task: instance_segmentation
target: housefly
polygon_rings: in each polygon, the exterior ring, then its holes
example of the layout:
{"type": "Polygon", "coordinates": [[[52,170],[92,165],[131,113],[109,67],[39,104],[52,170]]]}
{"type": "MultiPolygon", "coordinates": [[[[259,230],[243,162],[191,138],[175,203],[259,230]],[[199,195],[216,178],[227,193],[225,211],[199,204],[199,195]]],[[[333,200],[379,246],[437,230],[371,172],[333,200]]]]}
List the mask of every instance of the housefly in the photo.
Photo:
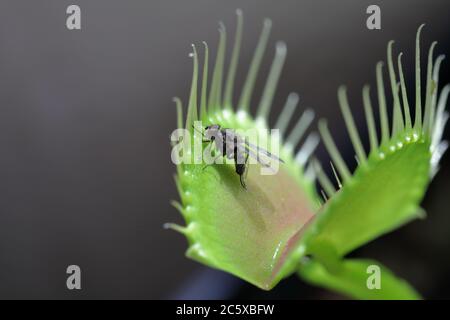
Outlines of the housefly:
{"type": "Polygon", "coordinates": [[[237,134],[233,129],[227,128],[223,128],[217,124],[213,124],[206,127],[203,134],[204,142],[214,143],[217,151],[219,153],[216,159],[221,156],[225,156],[229,159],[233,159],[235,164],[235,172],[239,175],[241,186],[247,190],[245,181],[248,171],[248,166],[249,156],[265,167],[270,167],[270,163],[261,160],[262,157],[267,157],[280,162],[284,164],[284,161],[262,148],[249,142],[248,139],[237,134]]]}

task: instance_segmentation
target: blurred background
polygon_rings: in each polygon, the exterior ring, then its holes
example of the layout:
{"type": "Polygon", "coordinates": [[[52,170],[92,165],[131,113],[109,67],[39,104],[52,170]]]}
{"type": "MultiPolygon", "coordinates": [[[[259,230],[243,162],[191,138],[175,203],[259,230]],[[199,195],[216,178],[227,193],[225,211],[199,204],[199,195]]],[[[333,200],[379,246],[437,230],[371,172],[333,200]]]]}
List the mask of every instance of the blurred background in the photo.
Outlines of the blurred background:
{"type": "MultiPolygon", "coordinates": [[[[396,39],[395,52],[403,51],[405,74],[410,85],[414,82],[414,40],[417,27],[425,21],[422,44],[425,51],[433,39],[439,42],[436,53],[450,54],[450,4],[447,0],[343,1],[321,0],[255,0],[233,1],[190,0],[186,1],[116,0],[37,1],[1,0],[0,5],[0,298],[121,298],[154,299],[177,298],[283,298],[328,299],[342,297],[302,283],[296,276],[283,281],[273,291],[265,292],[222,272],[209,269],[184,257],[187,242],[181,235],[161,228],[164,222],[183,220],[168,201],[178,198],[173,179],[175,169],[170,160],[169,134],[175,127],[175,109],[172,96],[187,100],[191,76],[190,44],[207,41],[214,57],[218,36],[218,20],[224,21],[231,36],[234,32],[236,7],[244,11],[244,37],[236,87],[242,86],[264,17],[273,19],[273,33],[252,101],[257,103],[272,58],[275,41],[282,40],[288,44],[288,55],[274,102],[273,113],[279,112],[289,92],[299,92],[300,112],[306,107],[314,108],[318,117],[330,118],[330,128],[348,163],[353,164],[353,151],[337,104],[336,89],[341,83],[348,86],[350,104],[368,146],[360,89],[366,83],[374,84],[375,62],[384,60],[387,40],[396,39]],[[82,272],[82,290],[69,291],[66,287],[66,267],[72,264],[80,265],[82,272]],[[82,30],[70,32],[66,27],[66,9],[71,3],[81,6],[82,30]],[[371,3],[381,6],[381,30],[368,30],[366,9],[371,3]]],[[[414,222],[360,249],[351,255],[375,258],[409,281],[427,298],[450,298],[450,217],[448,196],[450,188],[450,158],[447,152],[441,162],[441,170],[432,182],[423,203],[429,218],[414,222]]],[[[441,70],[441,85],[450,81],[450,65],[445,60],[441,70]]],[[[316,155],[326,164],[329,159],[321,145],[316,155]]]]}

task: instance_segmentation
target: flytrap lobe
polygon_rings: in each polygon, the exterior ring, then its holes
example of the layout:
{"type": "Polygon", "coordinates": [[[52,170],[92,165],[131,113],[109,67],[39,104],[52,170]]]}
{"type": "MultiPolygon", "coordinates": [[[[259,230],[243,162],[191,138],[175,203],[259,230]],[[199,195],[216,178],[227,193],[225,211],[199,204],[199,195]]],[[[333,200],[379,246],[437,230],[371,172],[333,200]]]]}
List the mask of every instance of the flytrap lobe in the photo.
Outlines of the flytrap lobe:
{"type": "MultiPolygon", "coordinates": [[[[345,86],[338,89],[338,100],[355,154],[357,169],[351,173],[330,133],[326,120],[320,120],[318,126],[321,137],[329,154],[336,181],[332,181],[324,174],[321,164],[311,156],[320,140],[314,132],[303,138],[314,117],[312,110],[305,110],[291,130],[286,132],[299,100],[297,93],[290,94],[273,128],[279,129],[280,136],[259,134],[258,141],[275,146],[284,162],[275,175],[260,175],[259,164],[248,165],[247,190],[242,189],[232,164],[205,166],[201,164],[179,163],[175,180],[182,202],[172,202],[184,218],[186,225],[165,225],[184,234],[188,240],[187,256],[208,265],[233,274],[263,289],[271,289],[283,278],[295,272],[307,282],[357,298],[370,299],[412,299],[421,297],[409,284],[373,260],[344,258],[347,254],[370,241],[424,214],[420,204],[429,183],[438,170],[440,158],[447,147],[447,142],[441,140],[448,117],[446,107],[450,86],[446,85],[438,95],[438,75],[443,56],[434,57],[435,41],[430,46],[424,78],[420,68],[420,36],[423,25],[417,30],[415,68],[415,101],[408,101],[407,89],[402,66],[402,53],[393,58],[393,40],[387,46],[387,66],[388,84],[386,89],[383,73],[384,63],[380,62],[375,66],[376,98],[374,104],[367,84],[362,91],[362,106],[364,110],[371,150],[366,151],[359,135],[349,104],[345,86]],[[371,290],[366,286],[367,270],[374,265],[380,267],[383,275],[382,286],[379,290],[371,290]],[[379,121],[375,121],[374,106],[378,108],[379,121]],[[322,195],[316,194],[316,179],[322,195]],[[303,145],[295,152],[301,140],[303,145]]],[[[225,77],[226,28],[220,23],[220,35],[211,82],[208,78],[208,47],[205,43],[200,87],[199,57],[195,45],[192,53],[194,72],[185,122],[181,100],[175,97],[178,128],[184,127],[194,138],[184,140],[190,144],[203,133],[192,126],[196,120],[201,120],[204,126],[218,125],[222,128],[269,130],[268,116],[286,55],[285,43],[276,43],[274,58],[254,117],[250,112],[254,87],[268,42],[271,26],[271,21],[266,19],[237,104],[233,101],[234,81],[238,68],[243,26],[242,12],[238,10],[236,31],[230,59],[225,77]]]]}
{"type": "Polygon", "coordinates": [[[432,43],[429,50],[426,77],[425,100],[421,96],[420,41],[422,26],[418,29],[416,39],[416,52],[415,115],[413,120],[405,82],[403,74],[402,59],[403,53],[399,53],[394,65],[393,52],[394,41],[389,42],[387,48],[387,62],[389,85],[392,101],[392,118],[389,122],[383,74],[382,75],[383,61],[376,64],[377,97],[380,119],[380,134],[378,138],[369,85],[364,86],[362,93],[362,100],[367,122],[367,127],[370,143],[370,151],[366,155],[349,106],[345,86],[338,89],[338,100],[348,132],[356,154],[357,168],[352,175],[333,140],[325,120],[319,121],[319,130],[335,168],[338,192],[332,182],[323,174],[319,163],[314,163],[318,179],[329,200],[326,204],[313,227],[320,236],[315,236],[315,241],[325,242],[336,249],[338,254],[342,256],[372,239],[402,224],[423,214],[419,205],[428,184],[437,171],[439,159],[447,147],[447,142],[442,140],[442,134],[449,115],[445,109],[450,85],[445,86],[439,96],[438,89],[439,68],[444,57],[442,54],[433,61],[433,54],[436,42],[432,43]],[[355,215],[359,215],[362,219],[351,219],[355,215]],[[354,233],[350,238],[349,232],[354,233]]]}
{"type": "Polygon", "coordinates": [[[416,218],[424,217],[424,210],[420,208],[420,203],[430,182],[438,170],[438,162],[449,144],[441,139],[448,116],[446,108],[450,85],[445,85],[439,95],[438,90],[439,70],[444,57],[442,54],[435,59],[433,53],[437,42],[432,43],[428,52],[427,65],[424,84],[422,83],[420,37],[424,25],[420,25],[416,35],[415,82],[415,102],[409,101],[403,72],[401,51],[397,56],[397,60],[393,58],[393,41],[389,42],[387,48],[388,89],[392,98],[392,118],[389,122],[383,74],[383,62],[379,62],[375,67],[380,136],[378,137],[369,85],[364,86],[362,93],[362,100],[367,122],[367,127],[370,143],[368,155],[364,149],[349,106],[345,86],[338,89],[338,99],[358,165],[353,175],[349,170],[333,140],[325,120],[319,121],[319,130],[335,168],[336,184],[332,183],[323,172],[319,163],[315,162],[314,167],[320,184],[328,200],[302,239],[305,250],[314,259],[304,260],[299,268],[299,274],[310,283],[341,292],[356,298],[382,298],[407,299],[420,297],[411,286],[385,269],[384,290],[368,291],[364,284],[363,276],[367,268],[377,262],[358,259],[344,259],[343,257],[355,249],[380,236],[416,218]],[[422,85],[425,85],[425,97],[422,96],[422,85]]]}
{"type": "Polygon", "coordinates": [[[237,23],[232,50],[225,78],[226,29],[222,23],[219,28],[219,41],[211,81],[209,81],[208,65],[209,53],[207,44],[203,42],[204,51],[200,84],[199,56],[197,48],[193,45],[192,57],[194,70],[186,118],[184,122],[181,99],[176,98],[178,128],[184,127],[194,137],[202,135],[201,128],[196,130],[193,126],[195,121],[201,120],[203,126],[214,125],[235,130],[257,129],[259,143],[277,149],[282,162],[276,174],[260,175],[261,164],[250,164],[246,170],[246,191],[242,188],[233,164],[217,165],[192,164],[180,163],[177,167],[176,183],[182,202],[172,202],[182,214],[187,226],[166,225],[182,233],[187,237],[189,245],[187,256],[208,265],[231,273],[263,289],[271,289],[289,270],[294,272],[294,256],[300,256],[298,244],[305,226],[312,219],[320,201],[315,192],[315,177],[311,166],[307,169],[311,155],[319,141],[317,133],[311,133],[296,153],[297,146],[302,140],[314,117],[313,111],[306,110],[286,137],[287,129],[298,103],[298,95],[293,93],[288,96],[284,107],[274,127],[282,134],[276,137],[269,134],[268,116],[286,55],[286,46],[283,42],[276,43],[274,56],[264,89],[261,95],[255,117],[250,114],[254,87],[268,42],[272,24],[270,20],[265,20],[237,105],[233,100],[234,92],[234,80],[238,70],[243,24],[242,12],[237,10],[237,23]]]}

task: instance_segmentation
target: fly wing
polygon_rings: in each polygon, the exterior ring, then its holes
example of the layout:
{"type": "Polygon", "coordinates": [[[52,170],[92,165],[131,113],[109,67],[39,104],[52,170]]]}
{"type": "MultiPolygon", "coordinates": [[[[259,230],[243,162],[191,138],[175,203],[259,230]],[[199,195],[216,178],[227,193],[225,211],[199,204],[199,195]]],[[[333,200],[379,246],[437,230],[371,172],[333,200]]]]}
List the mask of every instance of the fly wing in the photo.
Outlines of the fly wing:
{"type": "Polygon", "coordinates": [[[245,151],[248,155],[256,160],[260,164],[264,167],[268,169],[274,173],[275,175],[276,171],[272,167],[270,164],[270,163],[262,161],[260,155],[256,153],[252,150],[245,146],[245,151]]]}
{"type": "Polygon", "coordinates": [[[244,146],[243,142],[244,142],[243,138],[238,135],[231,129],[224,129],[223,133],[223,143],[224,143],[227,156],[231,159],[233,157],[235,150],[236,150],[238,154],[238,158],[239,156],[242,163],[243,160],[243,155],[239,155],[239,153],[243,153],[243,146],[244,146]]]}
{"type": "Polygon", "coordinates": [[[284,163],[284,161],[280,158],[272,154],[268,151],[252,143],[250,143],[246,138],[245,143],[248,149],[252,149],[256,151],[255,152],[259,154],[263,154],[268,157],[277,161],[284,163]]]}
{"type": "Polygon", "coordinates": [[[224,129],[225,142],[231,146],[237,145],[238,146],[244,142],[244,139],[239,135],[234,132],[234,130],[230,129],[224,129]]]}

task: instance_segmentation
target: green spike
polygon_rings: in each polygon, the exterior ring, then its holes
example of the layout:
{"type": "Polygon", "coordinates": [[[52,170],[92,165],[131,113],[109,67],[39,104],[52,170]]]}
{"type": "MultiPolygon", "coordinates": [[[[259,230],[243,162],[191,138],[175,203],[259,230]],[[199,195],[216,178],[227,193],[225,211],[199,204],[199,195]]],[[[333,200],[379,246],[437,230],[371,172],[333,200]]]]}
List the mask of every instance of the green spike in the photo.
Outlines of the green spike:
{"type": "Polygon", "coordinates": [[[442,132],[438,133],[438,137],[433,139],[438,139],[434,142],[438,143],[441,139],[441,136],[443,132],[442,130],[444,129],[446,121],[448,120],[448,114],[445,110],[447,103],[448,96],[450,92],[450,84],[447,84],[442,88],[437,107],[435,123],[435,128],[442,132]]]}
{"type": "Polygon", "coordinates": [[[250,66],[241,96],[238,104],[238,108],[245,111],[248,111],[253,90],[255,82],[259,69],[262,60],[267,44],[270,33],[272,23],[270,19],[265,19],[262,31],[250,66]]]}
{"type": "Polygon", "coordinates": [[[188,232],[187,228],[174,223],[166,223],[162,226],[166,229],[171,229],[185,235],[187,235],[188,232]]]}
{"type": "Polygon", "coordinates": [[[400,82],[401,88],[403,105],[404,109],[405,123],[407,129],[411,129],[412,127],[410,112],[410,109],[408,100],[406,87],[404,77],[402,65],[402,57],[403,53],[398,54],[398,66],[400,82]]]}
{"type": "Polygon", "coordinates": [[[278,82],[284,63],[286,56],[287,51],[286,44],[282,42],[278,42],[276,45],[276,51],[263,92],[258,108],[257,115],[257,119],[262,119],[267,120],[268,116],[278,82]]]}
{"type": "Polygon", "coordinates": [[[335,187],[334,186],[327,176],[323,171],[322,167],[319,161],[315,158],[314,157],[311,161],[312,164],[319,183],[324,190],[327,196],[330,198],[333,196],[336,191],[335,187]]]}
{"type": "Polygon", "coordinates": [[[335,163],[340,174],[345,182],[349,180],[351,177],[350,171],[349,171],[332,138],[327,125],[327,121],[325,119],[321,119],[318,125],[320,133],[324,142],[325,146],[329,153],[332,159],[335,163]]]}
{"type": "Polygon", "coordinates": [[[384,143],[389,140],[389,136],[388,117],[386,107],[386,101],[384,87],[383,77],[382,72],[383,62],[379,61],[376,66],[376,76],[377,88],[379,108],[381,127],[381,142],[384,143]]]}
{"type": "Polygon", "coordinates": [[[173,100],[174,101],[176,105],[177,119],[177,128],[183,128],[183,118],[182,107],[182,103],[180,99],[178,97],[174,97],[173,100]]]}
{"type": "Polygon", "coordinates": [[[431,108],[430,116],[431,122],[431,128],[434,128],[435,122],[436,112],[437,102],[437,98],[438,94],[437,94],[439,82],[439,74],[440,66],[442,62],[445,58],[445,55],[439,55],[436,60],[434,65],[433,72],[433,77],[434,89],[432,97],[431,108]]]}
{"type": "Polygon", "coordinates": [[[178,201],[173,200],[170,202],[173,207],[177,209],[177,211],[184,216],[185,215],[184,210],[182,206],[178,201]]]}
{"type": "Polygon", "coordinates": [[[442,88],[438,103],[437,115],[442,118],[444,117],[444,114],[447,103],[447,99],[450,92],[450,84],[447,84],[442,88]]]}
{"type": "Polygon", "coordinates": [[[370,143],[371,151],[374,152],[378,147],[378,141],[375,124],[372,105],[371,103],[370,96],[370,87],[369,85],[365,85],[362,92],[363,98],[363,102],[367,124],[370,143]]]}
{"type": "Polygon", "coordinates": [[[430,115],[431,117],[431,105],[432,99],[433,81],[432,77],[433,61],[433,52],[435,47],[437,43],[435,40],[431,45],[429,50],[427,66],[426,86],[425,107],[423,123],[423,127],[424,133],[428,133],[431,134],[430,130],[431,120],[430,115]]]}
{"type": "Polygon", "coordinates": [[[208,74],[209,52],[207,43],[204,40],[203,43],[205,48],[205,52],[203,68],[202,82],[201,95],[200,117],[200,120],[204,120],[206,116],[207,112],[207,94],[208,78],[208,74]]]}
{"type": "Polygon", "coordinates": [[[348,132],[352,142],[354,148],[359,160],[363,163],[366,161],[366,155],[357,130],[349,105],[345,86],[341,86],[338,90],[338,99],[339,103],[346,125],[348,132]]]}
{"type": "Polygon", "coordinates": [[[396,129],[395,133],[404,131],[405,125],[403,115],[401,109],[401,103],[399,97],[400,88],[400,84],[398,81],[395,86],[395,93],[397,97],[396,101],[394,103],[394,110],[397,115],[398,116],[394,118],[395,124],[396,129]]]}
{"type": "Polygon", "coordinates": [[[329,197],[328,197],[324,191],[325,190],[321,190],[321,194],[324,202],[320,204],[322,205],[320,206],[322,206],[327,202],[329,197]]]}
{"type": "Polygon", "coordinates": [[[276,129],[280,130],[280,136],[283,137],[297,105],[299,99],[298,94],[294,93],[290,93],[287,98],[286,102],[281,113],[280,114],[274,127],[276,129]]]}
{"type": "Polygon", "coordinates": [[[238,9],[236,10],[237,18],[237,23],[235,36],[235,40],[232,53],[229,69],[227,76],[226,87],[225,85],[224,103],[224,107],[231,109],[233,104],[232,105],[233,93],[234,81],[237,67],[239,58],[239,54],[241,45],[243,24],[243,17],[242,10],[238,9]]]}
{"type": "MultiPolygon", "coordinates": [[[[174,97],[173,100],[174,101],[176,105],[177,119],[177,129],[182,129],[183,127],[183,117],[182,104],[181,100],[177,97],[174,97]]],[[[177,172],[180,173],[182,169],[182,167],[184,166],[180,165],[178,166],[177,167],[177,172]]],[[[172,146],[174,146],[176,142],[172,142],[172,146]]],[[[177,157],[178,160],[178,154],[176,157],[177,157]]]]}
{"type": "Polygon", "coordinates": [[[420,50],[420,37],[421,31],[426,24],[422,24],[417,30],[416,39],[416,59],[415,63],[416,73],[416,83],[415,87],[416,92],[415,119],[414,128],[420,132],[422,129],[422,117],[421,94],[421,85],[420,50]]]}
{"type": "Polygon", "coordinates": [[[295,149],[296,146],[313,120],[314,118],[314,113],[312,110],[308,109],[306,110],[305,110],[293,129],[289,135],[286,140],[286,145],[293,149],[295,149]]]}
{"type": "Polygon", "coordinates": [[[223,73],[226,42],[226,33],[225,26],[220,21],[219,26],[219,32],[220,36],[217,54],[214,68],[213,72],[212,81],[208,103],[208,110],[211,111],[215,110],[220,107],[221,102],[223,73]]]}
{"type": "Polygon", "coordinates": [[[182,202],[184,201],[184,193],[183,189],[181,185],[180,179],[179,177],[181,176],[182,166],[177,166],[177,171],[178,171],[177,175],[174,175],[174,179],[177,190],[179,195],[180,195],[182,202]]]}
{"type": "Polygon", "coordinates": [[[190,56],[193,58],[193,72],[191,88],[190,94],[187,114],[186,121],[186,129],[192,132],[193,128],[192,128],[194,121],[198,120],[197,111],[197,99],[198,65],[198,58],[195,46],[192,44],[193,51],[190,56]]]}
{"type": "Polygon", "coordinates": [[[303,168],[304,168],[309,159],[318,145],[320,141],[320,139],[317,133],[315,132],[311,132],[313,133],[310,133],[301,147],[298,151],[295,157],[295,161],[303,168]]]}
{"type": "Polygon", "coordinates": [[[404,127],[403,119],[397,87],[397,83],[396,76],[393,64],[392,52],[392,48],[394,41],[392,40],[388,42],[387,53],[388,69],[390,80],[391,88],[393,99],[393,106],[394,108],[393,113],[392,134],[393,136],[398,132],[402,131],[404,127]]]}
{"type": "Polygon", "coordinates": [[[404,107],[402,109],[402,101],[400,98],[401,90],[401,86],[400,81],[398,81],[395,86],[395,93],[397,98],[394,104],[394,110],[396,110],[397,115],[398,115],[396,123],[396,125],[398,132],[403,132],[405,128],[405,117],[403,113],[404,107]]]}
{"type": "MultiPolygon", "coordinates": [[[[311,159],[307,159],[310,161],[307,161],[306,166],[304,170],[304,176],[307,182],[308,181],[312,183],[314,183],[315,182],[317,177],[316,176],[314,168],[312,164],[311,159]]],[[[312,154],[311,154],[309,158],[312,158],[312,154]]],[[[320,140],[320,139],[317,135],[317,139],[320,140]]],[[[318,145],[318,142],[317,143],[318,145]]]]}

